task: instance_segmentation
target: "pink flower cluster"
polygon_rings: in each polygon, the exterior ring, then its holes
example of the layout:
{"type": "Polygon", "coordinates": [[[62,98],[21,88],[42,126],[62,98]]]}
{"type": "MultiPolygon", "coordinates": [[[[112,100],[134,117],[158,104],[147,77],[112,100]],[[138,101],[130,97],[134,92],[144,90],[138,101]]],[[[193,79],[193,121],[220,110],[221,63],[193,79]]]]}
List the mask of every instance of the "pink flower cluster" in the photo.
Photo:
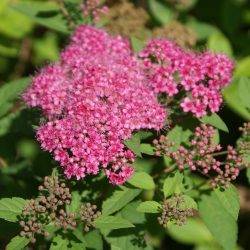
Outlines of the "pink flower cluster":
{"type": "Polygon", "coordinates": [[[150,41],[139,55],[142,60],[143,60],[145,68],[155,93],[165,93],[169,96],[173,96],[179,93],[182,97],[181,106],[184,112],[190,112],[199,117],[206,115],[208,111],[217,112],[222,102],[221,89],[229,84],[231,79],[233,67],[233,63],[229,58],[222,54],[213,54],[208,52],[200,53],[189,52],[184,50],[173,43],[164,39],[155,39],[150,41]]]}
{"type": "Polygon", "coordinates": [[[180,145],[177,150],[172,150],[173,143],[170,142],[167,137],[161,136],[159,140],[154,140],[154,144],[156,149],[156,156],[167,155],[175,162],[181,172],[186,168],[188,168],[192,171],[197,171],[201,173],[206,176],[211,178],[211,183],[212,187],[223,186],[227,186],[230,181],[235,180],[239,173],[239,169],[242,163],[242,159],[241,158],[233,147],[229,146],[227,148],[227,155],[224,163],[215,158],[225,153],[224,152],[220,152],[221,148],[220,144],[215,144],[213,140],[215,133],[214,127],[203,124],[199,127],[196,127],[193,139],[190,142],[190,147],[180,145]]]}
{"type": "Polygon", "coordinates": [[[102,14],[106,14],[108,11],[108,7],[105,5],[102,6],[101,1],[99,0],[85,0],[85,3],[83,4],[82,5],[83,16],[86,18],[88,17],[92,17],[95,22],[97,22],[102,14]]]}
{"type": "Polygon", "coordinates": [[[83,178],[87,175],[96,175],[102,168],[112,184],[122,184],[130,177],[133,172],[131,165],[135,157],[133,153],[124,146],[123,142],[131,137],[133,131],[141,129],[154,129],[158,131],[163,127],[166,115],[165,111],[157,101],[157,97],[151,89],[148,79],[145,75],[140,63],[133,54],[128,41],[120,37],[111,37],[102,30],[88,26],[79,26],[75,32],[68,47],[62,52],[60,61],[43,69],[33,79],[32,84],[24,95],[24,99],[29,106],[41,108],[48,122],[41,125],[37,132],[37,137],[43,149],[53,153],[55,160],[61,164],[67,177],[83,178]]]}

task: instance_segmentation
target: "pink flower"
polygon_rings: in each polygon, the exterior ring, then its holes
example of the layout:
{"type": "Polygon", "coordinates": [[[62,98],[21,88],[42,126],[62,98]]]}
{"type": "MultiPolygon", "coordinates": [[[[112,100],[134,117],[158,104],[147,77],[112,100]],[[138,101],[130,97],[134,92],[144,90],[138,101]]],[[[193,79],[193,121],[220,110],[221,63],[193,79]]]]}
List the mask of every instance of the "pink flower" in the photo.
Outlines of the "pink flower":
{"type": "Polygon", "coordinates": [[[81,26],[75,31],[70,43],[62,53],[60,61],[43,69],[34,78],[32,84],[24,94],[24,98],[28,105],[40,108],[48,121],[37,130],[37,137],[43,149],[53,153],[54,157],[62,166],[67,177],[79,179],[83,178],[87,175],[97,175],[100,169],[104,170],[111,183],[119,185],[125,182],[133,173],[132,165],[135,155],[124,146],[123,142],[131,137],[133,131],[143,129],[151,129],[160,130],[164,125],[166,112],[157,101],[156,95],[151,91],[148,81],[140,62],[133,54],[128,41],[120,37],[112,37],[102,30],[88,26],[81,26]]]}
{"type": "Polygon", "coordinates": [[[216,112],[219,110],[222,100],[221,89],[230,83],[232,75],[232,71],[234,66],[232,61],[224,55],[220,54],[213,54],[208,52],[202,53],[195,53],[185,51],[173,43],[164,39],[152,39],[139,55],[142,60],[152,88],[155,93],[165,93],[169,96],[173,96],[180,92],[184,92],[184,99],[180,102],[184,112],[190,112],[199,117],[206,115],[209,112],[216,112]],[[173,78],[176,74],[178,75],[177,79],[173,78]]]}

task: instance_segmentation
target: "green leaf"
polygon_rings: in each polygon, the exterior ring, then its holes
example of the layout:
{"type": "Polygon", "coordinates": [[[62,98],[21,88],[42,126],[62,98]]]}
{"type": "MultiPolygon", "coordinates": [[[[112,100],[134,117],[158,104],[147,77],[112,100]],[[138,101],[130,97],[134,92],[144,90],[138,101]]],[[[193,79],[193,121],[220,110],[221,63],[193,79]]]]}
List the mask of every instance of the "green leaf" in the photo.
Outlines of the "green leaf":
{"type": "MultiPolygon", "coordinates": [[[[197,245],[194,249],[195,250],[221,250],[221,246],[219,245],[215,242],[213,243],[201,245],[197,245]]],[[[235,250],[237,250],[236,248],[235,250]]]]}
{"type": "Polygon", "coordinates": [[[220,142],[220,135],[218,129],[215,129],[215,133],[212,139],[212,141],[214,145],[218,145],[220,142]]]}
{"type": "Polygon", "coordinates": [[[168,135],[167,135],[169,140],[174,143],[174,147],[172,148],[177,149],[179,147],[181,143],[186,142],[187,142],[189,138],[192,133],[191,131],[187,129],[185,131],[181,126],[177,125],[173,128],[173,129],[169,131],[168,135]]]}
{"type": "Polygon", "coordinates": [[[137,208],[141,202],[138,200],[136,200],[126,205],[121,211],[116,214],[118,214],[123,218],[130,221],[131,223],[136,224],[142,224],[146,222],[146,219],[144,214],[138,211],[137,212],[137,208]]]}
{"type": "Polygon", "coordinates": [[[150,144],[144,143],[141,144],[141,140],[142,140],[146,139],[152,135],[152,133],[150,132],[140,131],[135,134],[128,140],[126,140],[124,144],[137,155],[137,156],[142,157],[142,153],[150,155],[154,155],[154,146],[153,148],[150,144]]]}
{"type": "Polygon", "coordinates": [[[186,244],[196,244],[194,245],[203,244],[208,244],[211,242],[213,242],[213,238],[210,232],[205,225],[200,219],[196,218],[188,218],[187,223],[181,226],[176,225],[172,224],[168,226],[167,230],[171,237],[177,241],[186,244]]]}
{"type": "Polygon", "coordinates": [[[50,250],[68,250],[68,246],[69,242],[66,238],[62,238],[62,236],[60,235],[56,235],[58,236],[54,237],[52,242],[50,246],[50,250]]]}
{"type": "Polygon", "coordinates": [[[59,57],[59,49],[57,39],[58,38],[56,34],[51,32],[46,32],[46,34],[42,37],[37,38],[39,39],[34,40],[33,50],[34,56],[33,63],[36,64],[41,64],[47,61],[56,61],[59,57]]]}
{"type": "Polygon", "coordinates": [[[109,215],[121,209],[122,208],[140,194],[141,190],[137,189],[133,189],[124,187],[121,187],[121,190],[116,190],[111,197],[110,197],[103,202],[102,209],[102,214],[105,215],[109,215]]]}
{"type": "Polygon", "coordinates": [[[198,210],[198,208],[197,204],[193,198],[187,195],[183,195],[181,196],[183,199],[183,204],[184,202],[183,207],[184,209],[191,208],[198,210]]]}
{"type": "Polygon", "coordinates": [[[223,193],[220,191],[215,191],[210,193],[210,195],[202,195],[198,205],[199,205],[199,212],[202,219],[214,237],[221,246],[226,250],[231,250],[236,246],[238,229],[237,228],[236,214],[236,210],[238,210],[237,206],[236,195],[232,196],[230,201],[233,205],[228,204],[228,194],[223,193]]]}
{"type": "Polygon", "coordinates": [[[25,237],[18,236],[14,236],[16,237],[12,238],[8,245],[6,246],[6,250],[20,250],[25,248],[29,243],[29,239],[25,237]]]}
{"type": "Polygon", "coordinates": [[[17,217],[17,216],[21,215],[23,209],[26,203],[26,200],[16,197],[12,197],[14,198],[2,198],[0,201],[0,218],[11,222],[15,222],[18,220],[17,217]]]}
{"type": "Polygon", "coordinates": [[[10,129],[12,125],[14,120],[20,115],[20,112],[15,112],[17,113],[11,113],[4,117],[0,119],[0,136],[2,136],[9,132],[10,129]]]}
{"type": "Polygon", "coordinates": [[[30,18],[37,23],[51,29],[67,34],[69,33],[66,23],[65,19],[64,19],[59,10],[59,8],[56,4],[52,2],[32,1],[24,1],[26,2],[22,2],[14,3],[12,4],[12,8],[24,14],[30,18]]]}
{"type": "Polygon", "coordinates": [[[134,52],[139,52],[144,46],[144,42],[137,38],[133,36],[131,36],[130,41],[131,39],[131,44],[134,52]]]}
{"type": "Polygon", "coordinates": [[[143,143],[140,145],[140,149],[142,153],[149,155],[154,155],[155,151],[154,153],[154,148],[151,144],[143,143]]]}
{"type": "MultiPolygon", "coordinates": [[[[239,91],[239,85],[242,79],[242,77],[237,77],[235,78],[234,78],[232,83],[223,91],[223,95],[226,102],[229,107],[244,118],[248,120],[250,120],[250,107],[246,107],[246,106],[242,101],[241,93],[239,91]]],[[[248,93],[243,94],[245,95],[250,95],[249,91],[248,93]]],[[[248,91],[248,89],[245,90],[248,91]]],[[[249,78],[248,81],[249,83],[249,78]]]]}
{"type": "Polygon", "coordinates": [[[187,26],[194,30],[195,31],[197,35],[200,40],[206,39],[214,33],[218,32],[218,29],[214,26],[208,23],[198,21],[193,18],[192,18],[187,22],[187,26]]]}
{"type": "Polygon", "coordinates": [[[168,197],[174,194],[175,193],[181,193],[181,192],[183,189],[183,174],[178,171],[174,172],[176,173],[170,173],[166,178],[164,181],[163,188],[164,196],[167,197],[168,197]]]}
{"type": "Polygon", "coordinates": [[[213,114],[205,116],[201,118],[200,117],[200,121],[204,123],[209,124],[219,129],[228,133],[229,131],[226,124],[224,122],[216,113],[213,113],[213,114]]]}
{"type": "MultiPolygon", "coordinates": [[[[3,85],[0,89],[0,113],[4,113],[2,112],[2,108],[5,106],[3,105],[7,105],[14,100],[18,98],[22,91],[28,86],[29,82],[29,78],[21,78],[21,79],[10,82],[3,85]]],[[[5,110],[8,111],[8,110],[9,109],[5,110]]],[[[9,107],[11,107],[10,105],[9,107]]]]}
{"type": "Polygon", "coordinates": [[[250,77],[250,69],[249,71],[250,65],[250,56],[249,56],[247,57],[246,57],[238,61],[237,62],[236,68],[234,73],[234,77],[235,76],[241,77],[240,76],[250,77]]]}
{"type": "Polygon", "coordinates": [[[250,107],[250,78],[244,77],[240,77],[238,84],[238,89],[239,97],[241,101],[242,104],[249,109],[250,107]]]}
{"type": "Polygon", "coordinates": [[[125,141],[124,144],[137,155],[137,156],[142,157],[140,147],[140,141],[141,141],[139,136],[136,134],[134,135],[133,135],[131,139],[125,141]]]}
{"type": "Polygon", "coordinates": [[[218,200],[219,200],[221,205],[229,212],[236,221],[237,221],[240,208],[239,197],[237,189],[232,185],[230,185],[227,189],[223,190],[221,190],[218,188],[214,191],[214,195],[216,195],[218,200]]]}
{"type": "Polygon", "coordinates": [[[214,33],[210,36],[209,36],[207,44],[209,50],[213,51],[214,52],[218,52],[226,54],[229,56],[232,56],[233,54],[232,48],[230,43],[228,39],[220,32],[215,32],[217,33],[214,33]]]}
{"type": "Polygon", "coordinates": [[[94,230],[84,235],[84,239],[86,244],[86,248],[88,248],[94,250],[102,250],[103,248],[103,242],[102,237],[98,230],[94,230]]]}
{"type": "Polygon", "coordinates": [[[67,211],[72,212],[77,212],[81,204],[81,196],[78,191],[74,191],[70,194],[72,195],[71,203],[68,205],[67,205],[66,209],[67,207],[67,211]]]}
{"type": "Polygon", "coordinates": [[[144,172],[137,172],[133,174],[133,175],[127,182],[134,186],[138,188],[149,190],[153,189],[155,188],[155,184],[153,178],[148,174],[144,172]]]}
{"type": "Polygon", "coordinates": [[[160,212],[162,207],[161,204],[155,201],[147,201],[140,203],[138,207],[137,206],[137,210],[138,212],[147,213],[158,213],[160,212]]]}
{"type": "Polygon", "coordinates": [[[134,227],[134,225],[129,221],[122,218],[118,216],[100,216],[95,222],[95,227],[101,230],[112,230],[116,229],[127,228],[134,227]]]}
{"type": "Polygon", "coordinates": [[[170,22],[174,17],[174,13],[168,8],[168,6],[162,3],[158,0],[153,0],[155,1],[149,0],[148,1],[148,3],[150,11],[156,20],[160,22],[162,24],[166,24],[170,22]]]}
{"type": "MultiPolygon", "coordinates": [[[[12,1],[10,0],[1,0],[0,3],[0,21],[1,19],[0,26],[0,31],[1,35],[4,35],[11,38],[17,39],[21,39],[25,37],[32,29],[33,25],[30,19],[28,18],[24,15],[18,12],[17,12],[10,7],[12,1]]],[[[10,41],[8,38],[7,41],[8,39],[10,43],[10,41]]]]}

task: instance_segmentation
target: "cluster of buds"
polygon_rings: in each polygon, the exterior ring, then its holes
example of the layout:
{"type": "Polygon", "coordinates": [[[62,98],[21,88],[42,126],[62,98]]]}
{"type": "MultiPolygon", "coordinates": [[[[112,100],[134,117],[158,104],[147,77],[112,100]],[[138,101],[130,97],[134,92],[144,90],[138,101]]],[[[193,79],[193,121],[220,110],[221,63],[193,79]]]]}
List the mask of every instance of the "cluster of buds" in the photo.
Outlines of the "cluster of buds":
{"type": "Polygon", "coordinates": [[[139,6],[135,6],[133,3],[128,0],[123,0],[119,1],[113,1],[110,5],[109,11],[106,18],[110,21],[104,27],[112,34],[116,34],[120,35],[124,37],[129,37],[134,36],[143,40],[147,35],[148,32],[146,28],[148,22],[150,18],[149,14],[143,8],[139,6]]]}
{"type": "MultiPolygon", "coordinates": [[[[55,225],[59,227],[64,229],[65,230],[69,228],[75,228],[77,225],[75,213],[67,212],[63,209],[60,209],[60,210],[57,216],[55,215],[57,214],[53,214],[55,219],[55,225]]],[[[53,219],[53,216],[52,217],[53,219]]]]}
{"type": "Polygon", "coordinates": [[[38,200],[31,199],[26,205],[23,210],[22,214],[20,218],[20,222],[19,223],[22,228],[22,230],[19,235],[29,238],[32,243],[36,242],[35,234],[38,234],[43,235],[46,237],[48,236],[48,232],[47,232],[43,229],[43,225],[49,223],[48,216],[48,212],[44,206],[40,204],[38,200]]]}
{"type": "Polygon", "coordinates": [[[104,6],[102,5],[100,0],[85,0],[83,4],[82,5],[82,9],[84,17],[88,17],[89,16],[96,22],[97,22],[102,14],[106,14],[108,12],[108,8],[105,4],[104,6]]]}
{"type": "Polygon", "coordinates": [[[67,225],[76,225],[70,220],[66,220],[62,213],[63,209],[66,204],[70,204],[71,200],[71,195],[69,190],[64,183],[60,183],[57,176],[53,176],[49,177],[47,176],[44,180],[44,185],[39,186],[40,196],[35,199],[31,199],[28,203],[24,208],[20,220],[20,226],[22,227],[21,236],[24,236],[30,239],[32,243],[36,242],[35,235],[38,234],[44,235],[46,237],[48,236],[48,232],[43,229],[43,226],[47,224],[51,221],[55,221],[58,226],[65,228],[65,221],[67,221],[67,225]],[[58,211],[60,207],[60,211],[58,211]]]}
{"type": "Polygon", "coordinates": [[[228,147],[226,152],[220,152],[221,146],[214,143],[215,130],[210,126],[203,124],[195,129],[194,138],[190,142],[190,146],[188,147],[180,145],[177,150],[173,150],[173,143],[170,142],[167,137],[161,135],[160,139],[153,142],[155,146],[157,156],[162,155],[167,155],[175,162],[181,172],[188,167],[192,171],[197,171],[201,173],[206,176],[211,178],[211,183],[212,187],[222,186],[226,186],[233,180],[235,180],[239,173],[239,168],[242,164],[242,160],[233,147],[229,146],[228,147]],[[227,152],[226,162],[221,162],[214,157],[222,155],[227,152]]]}
{"type": "Polygon", "coordinates": [[[169,140],[167,136],[161,135],[159,139],[160,140],[154,139],[153,142],[155,150],[155,155],[158,156],[167,155],[167,156],[171,155],[172,151],[172,147],[174,146],[174,143],[169,140]]]}
{"type": "Polygon", "coordinates": [[[64,183],[60,183],[58,176],[52,176],[50,177],[45,177],[43,185],[39,186],[40,195],[38,198],[30,200],[23,210],[20,219],[20,225],[22,228],[21,235],[30,239],[33,244],[37,241],[35,237],[37,234],[44,235],[46,238],[49,234],[44,230],[44,226],[49,224],[51,222],[56,226],[65,230],[72,228],[76,228],[78,223],[83,223],[84,227],[84,231],[89,231],[90,227],[94,227],[94,220],[102,214],[97,210],[97,206],[89,203],[81,206],[80,212],[80,216],[77,216],[76,213],[66,211],[66,205],[69,205],[71,202],[71,195],[69,190],[64,183]]]}
{"type": "Polygon", "coordinates": [[[186,221],[188,217],[192,217],[196,214],[196,210],[192,208],[186,208],[184,198],[180,195],[176,195],[164,201],[162,205],[162,212],[161,216],[158,217],[158,221],[160,225],[166,227],[168,222],[171,222],[180,226],[181,226],[186,223],[186,221]]]}
{"type": "Polygon", "coordinates": [[[90,203],[86,203],[86,204],[81,206],[80,214],[80,218],[84,225],[84,231],[87,232],[89,231],[90,227],[93,227],[94,225],[94,220],[98,218],[101,214],[101,212],[99,211],[97,211],[97,206],[90,203]]]}
{"type": "Polygon", "coordinates": [[[158,27],[153,30],[153,37],[163,38],[167,38],[182,47],[186,48],[190,48],[196,45],[197,39],[196,33],[189,27],[186,26],[177,21],[173,21],[162,27],[158,27]]]}
{"type": "Polygon", "coordinates": [[[250,152],[250,122],[246,123],[244,123],[242,128],[241,126],[239,129],[242,133],[242,135],[237,144],[238,149],[241,154],[249,154],[250,152]]]}
{"type": "Polygon", "coordinates": [[[39,203],[41,204],[47,209],[53,212],[57,210],[59,209],[57,208],[71,203],[71,196],[69,188],[66,187],[65,183],[60,183],[58,177],[56,176],[50,177],[46,176],[44,180],[44,185],[39,186],[39,190],[43,195],[38,198],[39,203]]]}

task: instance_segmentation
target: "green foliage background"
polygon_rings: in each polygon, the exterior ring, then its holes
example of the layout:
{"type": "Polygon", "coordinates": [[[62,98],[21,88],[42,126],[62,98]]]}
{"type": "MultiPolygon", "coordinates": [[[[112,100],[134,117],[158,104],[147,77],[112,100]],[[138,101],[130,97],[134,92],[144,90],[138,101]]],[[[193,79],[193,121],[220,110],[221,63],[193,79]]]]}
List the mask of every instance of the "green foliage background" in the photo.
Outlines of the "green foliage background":
{"type": "MultiPolygon", "coordinates": [[[[56,166],[49,154],[42,151],[35,139],[34,129],[39,123],[39,111],[27,110],[19,98],[22,92],[29,83],[31,75],[44,65],[54,61],[58,58],[59,52],[67,43],[69,32],[67,28],[67,22],[59,12],[58,7],[54,1],[20,0],[0,0],[0,7],[0,198],[7,197],[16,197],[29,198],[37,196],[37,188],[44,176],[50,174],[52,167],[56,166]]],[[[227,125],[215,119],[216,126],[221,129],[220,136],[222,144],[227,143],[235,144],[238,137],[237,127],[244,121],[250,121],[250,2],[246,0],[186,0],[187,6],[169,4],[170,1],[158,0],[149,0],[147,1],[134,1],[135,4],[142,5],[150,15],[151,26],[163,26],[176,19],[185,26],[194,30],[197,36],[196,50],[209,49],[218,52],[224,52],[235,60],[236,66],[232,84],[223,93],[225,101],[225,105],[219,113],[227,125]],[[222,132],[228,129],[230,133],[222,132]]],[[[231,224],[236,224],[237,217],[230,213],[235,200],[230,198],[228,201],[224,201],[224,211],[219,206],[215,214],[211,213],[206,224],[197,219],[192,219],[182,228],[170,227],[167,233],[160,229],[151,218],[151,214],[147,215],[148,229],[153,236],[151,240],[158,249],[182,249],[213,250],[221,249],[218,242],[226,249],[232,249],[232,235],[238,234],[231,224]],[[225,218],[224,225],[228,230],[222,243],[220,233],[225,229],[214,227],[210,224],[224,216],[225,218]]],[[[113,224],[112,214],[120,209],[121,218],[126,219],[131,216],[129,220],[133,223],[138,224],[145,222],[145,215],[134,211],[138,205],[135,201],[131,203],[125,200],[123,206],[115,200],[128,195],[129,190],[117,190],[113,198],[102,205],[109,221],[105,225],[113,224]]],[[[250,210],[239,214],[239,231],[238,248],[249,249],[250,210]]],[[[0,248],[3,249],[13,236],[18,235],[19,226],[0,220],[0,248]]],[[[148,190],[143,194],[149,196],[155,184],[145,172],[143,176],[135,176],[129,183],[148,190]],[[146,183],[138,183],[142,178],[146,183]]],[[[202,213],[209,214],[209,204],[217,204],[218,199],[223,202],[223,198],[218,193],[212,196],[205,197],[201,206],[202,213]]],[[[105,240],[112,245],[114,250],[123,249],[126,239],[121,237],[115,238],[110,237],[106,232],[105,240]]],[[[137,169],[150,173],[154,163],[139,160],[137,169]]],[[[158,205],[152,202],[147,204],[141,204],[139,210],[153,213],[158,205]]],[[[250,188],[244,171],[238,181],[236,185],[250,188]]],[[[132,36],[133,47],[138,49],[143,41],[132,36]]],[[[140,143],[139,154],[147,152],[150,156],[150,148],[140,143]]],[[[100,235],[94,232],[89,237],[94,237],[95,241],[100,235]]],[[[125,228],[129,226],[126,221],[121,221],[125,228]]],[[[99,221],[99,229],[102,230],[103,221],[99,221]]],[[[103,186],[99,186],[95,191],[100,192],[103,186]]],[[[134,198],[136,194],[136,189],[130,195],[134,198]]],[[[101,249],[102,245],[97,243],[96,249],[101,249]]],[[[174,186],[173,180],[164,180],[170,183],[174,186]]],[[[163,192],[167,197],[169,189],[163,192]]],[[[62,241],[54,237],[54,241],[62,241]]],[[[73,2],[79,0],[67,0],[73,2]]],[[[25,242],[19,242],[25,246],[25,242]]]]}

